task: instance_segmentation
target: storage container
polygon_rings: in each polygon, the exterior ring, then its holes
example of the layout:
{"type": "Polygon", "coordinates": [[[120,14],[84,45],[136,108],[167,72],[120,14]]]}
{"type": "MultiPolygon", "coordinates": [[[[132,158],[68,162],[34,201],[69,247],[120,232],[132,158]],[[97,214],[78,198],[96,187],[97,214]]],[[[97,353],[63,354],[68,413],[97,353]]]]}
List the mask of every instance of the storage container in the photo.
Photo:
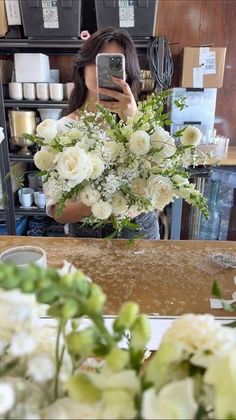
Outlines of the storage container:
{"type": "Polygon", "coordinates": [[[113,27],[127,30],[132,36],[139,37],[151,37],[155,32],[157,10],[158,4],[158,0],[95,0],[97,25],[98,29],[109,26],[113,26],[113,27]]]}
{"type": "Polygon", "coordinates": [[[47,0],[49,1],[41,0],[25,0],[19,2],[20,4],[22,18],[25,36],[31,38],[59,38],[57,37],[66,38],[75,38],[79,37],[81,29],[81,0],[47,0]]]}

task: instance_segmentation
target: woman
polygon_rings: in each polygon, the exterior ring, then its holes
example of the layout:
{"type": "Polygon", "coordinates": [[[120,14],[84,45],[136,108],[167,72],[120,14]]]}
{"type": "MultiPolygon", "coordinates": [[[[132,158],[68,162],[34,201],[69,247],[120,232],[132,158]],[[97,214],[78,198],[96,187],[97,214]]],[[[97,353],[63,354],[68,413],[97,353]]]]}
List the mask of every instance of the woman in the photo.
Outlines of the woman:
{"type": "MultiPolygon", "coordinates": [[[[74,88],[69,99],[69,108],[67,116],[58,121],[58,129],[62,132],[66,131],[66,125],[72,120],[79,117],[80,112],[86,107],[89,112],[96,112],[96,103],[99,103],[107,108],[113,113],[117,114],[118,118],[125,120],[136,113],[137,108],[136,101],[138,90],[140,86],[140,71],[136,49],[130,36],[125,30],[117,30],[113,28],[105,28],[96,32],[84,43],[79,52],[74,65],[73,77],[74,81],[74,88]],[[122,93],[112,90],[102,88],[98,89],[96,79],[96,67],[95,62],[97,54],[102,52],[107,53],[121,53],[125,55],[126,69],[126,81],[118,79],[113,80],[121,89],[122,93]],[[98,93],[111,96],[115,101],[98,101],[98,93]]],[[[70,201],[65,206],[62,214],[58,218],[56,215],[57,206],[56,205],[51,208],[51,214],[59,223],[70,223],[70,234],[74,236],[85,237],[105,237],[112,233],[113,230],[111,225],[107,224],[105,228],[95,229],[91,227],[84,227],[81,221],[91,214],[91,209],[79,201],[70,201]]],[[[119,233],[118,237],[127,238],[133,238],[139,233],[147,239],[159,239],[159,228],[156,212],[148,212],[150,213],[136,215],[133,222],[140,226],[139,232],[126,229],[119,233]]]]}

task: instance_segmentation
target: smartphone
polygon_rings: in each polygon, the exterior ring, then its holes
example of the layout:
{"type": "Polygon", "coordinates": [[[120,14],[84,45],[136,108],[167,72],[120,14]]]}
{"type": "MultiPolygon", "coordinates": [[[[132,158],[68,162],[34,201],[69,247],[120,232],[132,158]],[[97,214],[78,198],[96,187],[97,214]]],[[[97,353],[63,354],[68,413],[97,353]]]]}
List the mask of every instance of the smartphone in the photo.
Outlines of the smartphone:
{"type": "MultiPolygon", "coordinates": [[[[116,77],[125,80],[125,58],[123,54],[119,53],[99,53],[96,57],[96,68],[97,86],[103,88],[107,88],[113,90],[122,92],[122,88],[121,88],[113,82],[112,77],[116,77]]],[[[116,101],[116,99],[106,95],[98,93],[99,100],[108,101],[116,101]]]]}

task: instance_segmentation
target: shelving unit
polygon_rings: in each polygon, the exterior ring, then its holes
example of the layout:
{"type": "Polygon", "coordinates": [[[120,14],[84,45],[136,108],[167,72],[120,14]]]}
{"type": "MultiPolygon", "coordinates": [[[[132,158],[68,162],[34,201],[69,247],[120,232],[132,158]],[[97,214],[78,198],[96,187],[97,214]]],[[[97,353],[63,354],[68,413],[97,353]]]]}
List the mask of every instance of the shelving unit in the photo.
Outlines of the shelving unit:
{"type": "MultiPolygon", "coordinates": [[[[10,173],[10,163],[23,161],[28,163],[33,162],[33,157],[29,156],[21,156],[13,153],[9,153],[8,143],[7,128],[5,113],[5,109],[18,108],[31,108],[33,109],[46,107],[55,108],[65,108],[67,105],[67,101],[53,102],[55,101],[38,101],[40,100],[30,101],[25,100],[19,101],[4,99],[2,83],[0,79],[0,126],[4,128],[5,139],[0,145],[0,171],[2,182],[3,195],[8,197],[4,204],[4,210],[0,210],[0,215],[5,214],[5,219],[9,235],[16,235],[16,215],[27,215],[29,216],[44,215],[46,211],[39,209],[31,209],[15,208],[14,197],[12,188],[10,176],[6,176],[10,173]]],[[[84,42],[78,39],[57,39],[53,40],[17,39],[0,39],[0,56],[11,56],[15,53],[44,53],[48,55],[72,55],[76,53],[84,42]]],[[[147,48],[150,38],[146,37],[140,37],[138,38],[133,38],[134,43],[138,53],[147,48]]]]}

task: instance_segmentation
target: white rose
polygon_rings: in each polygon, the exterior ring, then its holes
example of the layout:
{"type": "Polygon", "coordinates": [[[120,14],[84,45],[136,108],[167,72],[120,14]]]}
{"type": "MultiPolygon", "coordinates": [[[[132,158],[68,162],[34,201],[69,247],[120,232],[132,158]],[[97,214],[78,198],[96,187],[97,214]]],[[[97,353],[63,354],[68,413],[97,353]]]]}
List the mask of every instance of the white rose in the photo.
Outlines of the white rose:
{"type": "Polygon", "coordinates": [[[34,162],[37,168],[38,168],[42,171],[49,171],[53,166],[56,158],[56,154],[43,149],[35,153],[34,158],[34,162]]]}
{"type": "Polygon", "coordinates": [[[175,140],[171,137],[167,131],[166,131],[161,127],[156,126],[155,131],[151,136],[151,144],[154,149],[161,149],[158,156],[163,157],[161,158],[166,158],[170,157],[174,155],[176,151],[175,140]]]}
{"type": "Polygon", "coordinates": [[[57,121],[50,119],[46,119],[43,121],[37,126],[36,131],[38,135],[46,140],[46,142],[50,142],[57,134],[57,121]]]}
{"type": "Polygon", "coordinates": [[[92,152],[88,155],[90,155],[92,163],[92,172],[90,176],[90,178],[94,180],[95,179],[99,177],[103,172],[105,167],[104,164],[104,163],[100,157],[99,157],[97,153],[93,152],[92,152]]]}
{"type": "Polygon", "coordinates": [[[181,140],[181,143],[184,145],[188,145],[195,146],[199,144],[201,140],[202,136],[202,132],[197,127],[193,126],[187,126],[183,133],[181,140]]]}
{"type": "Polygon", "coordinates": [[[112,211],[115,216],[123,215],[127,213],[128,209],[128,204],[126,199],[122,193],[120,192],[118,192],[112,195],[112,211]]]}
{"type": "Polygon", "coordinates": [[[92,168],[92,164],[90,156],[82,149],[78,147],[69,147],[71,148],[66,148],[63,152],[59,154],[57,165],[57,170],[60,176],[65,179],[73,181],[77,180],[77,184],[81,183],[83,180],[90,176],[92,168]]]}
{"type": "Polygon", "coordinates": [[[80,192],[80,199],[85,205],[89,206],[93,206],[100,198],[100,193],[95,189],[88,185],[80,192]]]}
{"type": "Polygon", "coordinates": [[[147,184],[146,180],[142,178],[136,178],[132,180],[131,185],[131,189],[133,193],[139,196],[143,196],[145,195],[145,191],[147,184]]]}
{"type": "Polygon", "coordinates": [[[100,200],[94,204],[91,209],[94,216],[95,218],[103,220],[108,219],[112,212],[112,206],[107,202],[102,201],[104,200],[100,200]]]}
{"type": "Polygon", "coordinates": [[[102,153],[105,161],[109,163],[113,162],[116,160],[120,153],[121,149],[121,145],[118,143],[114,141],[109,141],[105,143],[102,148],[102,153]]]}
{"type": "Polygon", "coordinates": [[[194,419],[198,406],[194,398],[194,384],[192,378],[188,378],[183,380],[170,383],[165,386],[157,393],[154,388],[150,388],[143,393],[142,412],[142,419],[194,419]]]}
{"type": "Polygon", "coordinates": [[[0,143],[4,140],[5,136],[4,135],[3,129],[4,128],[0,127],[0,143]]]}
{"type": "Polygon", "coordinates": [[[153,175],[148,179],[147,184],[147,193],[150,198],[152,201],[154,207],[160,210],[164,210],[163,209],[166,205],[172,201],[173,197],[173,186],[169,178],[159,175],[153,175]]]}
{"type": "Polygon", "coordinates": [[[150,149],[150,138],[149,134],[144,131],[140,130],[138,130],[132,134],[129,140],[129,147],[130,151],[136,155],[146,155],[150,149]]]}

